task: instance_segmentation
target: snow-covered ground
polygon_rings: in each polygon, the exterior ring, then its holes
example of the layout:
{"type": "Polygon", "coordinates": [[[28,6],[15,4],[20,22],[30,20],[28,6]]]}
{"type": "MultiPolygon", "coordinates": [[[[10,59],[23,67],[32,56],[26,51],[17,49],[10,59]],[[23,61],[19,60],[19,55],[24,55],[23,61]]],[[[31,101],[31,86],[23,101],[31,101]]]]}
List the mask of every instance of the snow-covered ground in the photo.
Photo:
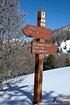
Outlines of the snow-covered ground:
{"type": "MultiPolygon", "coordinates": [[[[61,69],[56,69],[48,71],[44,71],[43,73],[43,77],[42,92],[42,102],[36,105],[55,105],[53,104],[58,105],[64,105],[66,104],[60,103],[62,104],[58,103],[54,103],[50,101],[54,98],[52,97],[55,97],[63,101],[64,97],[67,97],[68,101],[70,100],[70,65],[69,67],[59,68],[61,69]]],[[[29,74],[31,75],[21,76],[14,79],[9,80],[5,82],[4,83],[4,91],[1,91],[0,94],[0,105],[33,105],[33,94],[34,78],[34,74],[29,74]]],[[[70,105],[68,102],[66,105],[69,105],[70,105]]]]}

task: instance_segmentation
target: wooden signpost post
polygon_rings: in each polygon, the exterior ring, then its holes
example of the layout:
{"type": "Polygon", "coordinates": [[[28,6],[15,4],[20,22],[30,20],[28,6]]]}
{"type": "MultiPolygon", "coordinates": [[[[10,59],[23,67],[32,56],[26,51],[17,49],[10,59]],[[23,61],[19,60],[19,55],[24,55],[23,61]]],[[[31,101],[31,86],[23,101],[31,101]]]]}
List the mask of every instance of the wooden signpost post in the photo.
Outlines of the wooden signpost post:
{"type": "MultiPolygon", "coordinates": [[[[35,72],[34,85],[34,103],[38,103],[41,102],[42,94],[42,83],[43,69],[43,61],[44,57],[43,54],[35,54],[35,72]]],[[[45,25],[45,12],[44,11],[40,11],[38,12],[37,21],[37,26],[44,27],[45,25]]],[[[37,37],[36,41],[39,42],[44,42],[44,39],[38,39],[37,37]]],[[[44,36],[44,34],[41,35],[44,36]]],[[[51,35],[50,34],[50,36],[51,36],[51,35]]]]}
{"type": "Polygon", "coordinates": [[[51,40],[52,40],[52,37],[51,30],[50,30],[46,28],[45,27],[45,12],[41,10],[41,11],[38,12],[37,21],[37,26],[30,25],[26,25],[22,30],[25,35],[28,36],[36,38],[36,42],[32,42],[32,45],[31,52],[35,54],[35,71],[34,86],[34,103],[38,103],[41,102],[42,94],[42,75],[43,73],[42,74],[43,70],[43,62],[44,56],[42,55],[47,53],[48,54],[52,54],[57,52],[57,50],[56,46],[52,44],[48,44],[44,42],[44,39],[51,40]]]}

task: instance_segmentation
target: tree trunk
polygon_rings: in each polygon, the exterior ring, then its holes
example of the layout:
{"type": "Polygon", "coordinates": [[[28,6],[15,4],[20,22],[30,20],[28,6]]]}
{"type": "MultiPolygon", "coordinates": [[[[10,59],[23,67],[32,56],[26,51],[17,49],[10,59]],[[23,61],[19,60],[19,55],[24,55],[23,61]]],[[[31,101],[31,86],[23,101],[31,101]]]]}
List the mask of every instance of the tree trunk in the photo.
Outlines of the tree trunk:
{"type": "Polygon", "coordinates": [[[1,81],[0,82],[0,91],[4,90],[3,89],[3,85],[1,81]]]}

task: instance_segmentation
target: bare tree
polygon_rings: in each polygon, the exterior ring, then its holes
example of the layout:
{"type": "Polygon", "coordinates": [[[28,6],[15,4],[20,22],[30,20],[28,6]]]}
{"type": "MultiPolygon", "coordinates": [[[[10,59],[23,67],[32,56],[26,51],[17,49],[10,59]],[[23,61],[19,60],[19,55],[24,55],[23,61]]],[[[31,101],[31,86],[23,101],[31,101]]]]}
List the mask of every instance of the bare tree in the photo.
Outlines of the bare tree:
{"type": "MultiPolygon", "coordinates": [[[[25,15],[20,14],[18,7],[18,0],[0,0],[0,72],[1,76],[0,74],[1,79],[5,80],[3,79],[7,76],[5,75],[10,75],[11,66],[9,65],[13,65],[12,62],[15,61],[14,50],[15,42],[14,44],[13,39],[17,39],[18,37],[18,40],[21,36],[21,32],[20,28],[21,24],[21,20],[25,15]],[[12,58],[10,57],[11,55],[12,57],[12,58]]],[[[17,47],[17,42],[16,45],[17,47]]]]}

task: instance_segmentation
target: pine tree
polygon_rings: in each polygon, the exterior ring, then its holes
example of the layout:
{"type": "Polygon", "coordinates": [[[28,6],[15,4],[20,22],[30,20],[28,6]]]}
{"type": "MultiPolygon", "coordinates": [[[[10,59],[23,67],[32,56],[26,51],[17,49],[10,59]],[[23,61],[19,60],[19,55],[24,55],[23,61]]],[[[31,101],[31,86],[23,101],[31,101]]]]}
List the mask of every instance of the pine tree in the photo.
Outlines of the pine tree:
{"type": "Polygon", "coordinates": [[[56,59],[54,55],[50,54],[46,59],[45,57],[44,65],[44,69],[48,68],[46,69],[52,69],[56,67],[56,59]]]}

